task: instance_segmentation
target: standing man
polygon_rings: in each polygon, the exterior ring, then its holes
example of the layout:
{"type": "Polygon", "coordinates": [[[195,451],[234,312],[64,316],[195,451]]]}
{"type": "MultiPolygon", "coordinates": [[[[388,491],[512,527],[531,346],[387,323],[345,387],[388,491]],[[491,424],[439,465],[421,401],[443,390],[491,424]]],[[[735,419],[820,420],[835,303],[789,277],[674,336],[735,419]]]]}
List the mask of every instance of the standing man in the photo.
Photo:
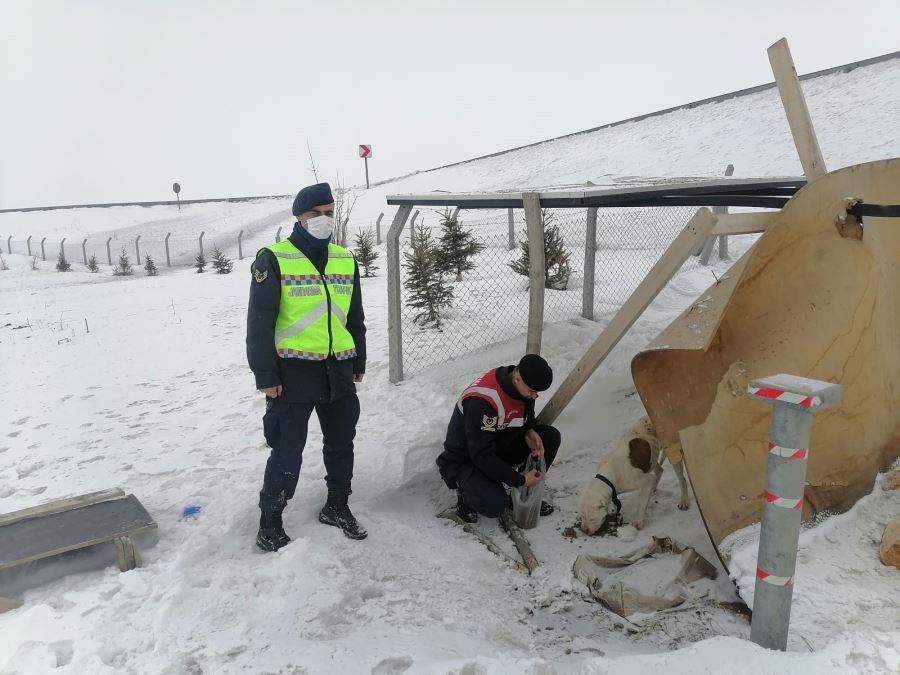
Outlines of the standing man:
{"type": "Polygon", "coordinates": [[[261,249],[253,263],[246,339],[248,360],[258,388],[267,397],[263,423],[265,439],[271,449],[260,494],[260,526],[256,542],[263,551],[276,551],[291,541],[284,530],[282,515],[297,486],[310,415],[315,409],[323,434],[323,458],[326,469],[327,501],[319,515],[319,522],[338,527],[351,539],[364,539],[368,534],[352,514],[348,505],[354,461],[354,440],[360,408],[355,385],[363,380],[366,360],[365,326],[358,267],[351,251],[330,242],[334,227],[334,202],[329,184],[321,183],[303,188],[295,197],[292,211],[297,221],[289,238],[261,249]]]}
{"type": "MultiPolygon", "coordinates": [[[[448,427],[443,453],[435,460],[442,478],[449,488],[457,490],[457,514],[464,520],[471,523],[477,522],[479,513],[487,517],[498,518],[506,503],[505,487],[535,486],[545,478],[535,469],[523,474],[519,472],[530,454],[544,457],[548,469],[554,460],[561,442],[560,432],[552,426],[535,424],[534,402],[539,392],[548,389],[552,382],[552,369],[540,355],[526,354],[518,364],[492,369],[465,389],[454,408],[448,427]]],[[[545,501],[541,506],[541,515],[549,515],[554,508],[545,501]]]]}

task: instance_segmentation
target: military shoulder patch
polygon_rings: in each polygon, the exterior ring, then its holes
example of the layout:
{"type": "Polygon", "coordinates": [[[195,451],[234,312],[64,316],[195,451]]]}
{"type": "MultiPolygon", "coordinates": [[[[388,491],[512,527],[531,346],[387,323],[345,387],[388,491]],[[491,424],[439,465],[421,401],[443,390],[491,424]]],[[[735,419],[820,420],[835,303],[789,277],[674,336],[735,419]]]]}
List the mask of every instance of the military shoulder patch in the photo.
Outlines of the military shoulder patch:
{"type": "Polygon", "coordinates": [[[254,266],[253,269],[254,278],[257,283],[263,283],[268,277],[268,270],[260,271],[254,266]]]}
{"type": "Polygon", "coordinates": [[[496,431],[497,424],[498,420],[498,416],[488,417],[487,415],[483,415],[481,430],[484,431],[488,431],[492,432],[496,431]]]}

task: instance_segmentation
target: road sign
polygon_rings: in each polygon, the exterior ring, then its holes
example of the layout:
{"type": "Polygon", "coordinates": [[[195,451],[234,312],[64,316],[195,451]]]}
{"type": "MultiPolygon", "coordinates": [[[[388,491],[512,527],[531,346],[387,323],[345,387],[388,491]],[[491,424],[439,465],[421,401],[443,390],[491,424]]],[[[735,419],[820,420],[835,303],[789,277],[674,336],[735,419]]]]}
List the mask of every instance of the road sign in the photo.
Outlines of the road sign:
{"type": "Polygon", "coordinates": [[[362,158],[368,158],[372,157],[372,145],[367,145],[359,144],[359,156],[362,158]]]}
{"type": "Polygon", "coordinates": [[[176,195],[180,193],[181,189],[180,185],[177,182],[173,184],[173,190],[176,194],[176,195]]]}

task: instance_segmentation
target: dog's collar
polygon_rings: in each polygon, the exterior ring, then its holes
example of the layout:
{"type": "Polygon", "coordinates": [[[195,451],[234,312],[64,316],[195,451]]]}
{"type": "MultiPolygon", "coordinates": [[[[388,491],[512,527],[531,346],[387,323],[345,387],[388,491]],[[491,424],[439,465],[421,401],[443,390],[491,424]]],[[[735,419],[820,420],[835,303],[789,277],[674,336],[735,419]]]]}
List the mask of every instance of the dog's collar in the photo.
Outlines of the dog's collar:
{"type": "Polygon", "coordinates": [[[607,478],[601,474],[597,473],[595,477],[596,478],[607,484],[612,491],[612,497],[611,502],[615,505],[616,509],[616,515],[618,516],[621,510],[622,505],[620,501],[617,496],[617,491],[613,483],[607,478]]]}

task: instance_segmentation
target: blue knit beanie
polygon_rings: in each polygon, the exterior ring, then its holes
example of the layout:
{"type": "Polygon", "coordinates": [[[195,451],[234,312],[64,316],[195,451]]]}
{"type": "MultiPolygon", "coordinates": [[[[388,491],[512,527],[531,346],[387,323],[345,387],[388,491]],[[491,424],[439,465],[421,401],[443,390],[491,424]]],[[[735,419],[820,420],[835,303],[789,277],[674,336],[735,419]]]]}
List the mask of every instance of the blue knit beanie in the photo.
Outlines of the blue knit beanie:
{"type": "Polygon", "coordinates": [[[292,212],[294,216],[298,216],[318,206],[330,204],[334,201],[329,183],[320,183],[314,185],[308,186],[300,190],[297,194],[293,203],[292,212]]]}

